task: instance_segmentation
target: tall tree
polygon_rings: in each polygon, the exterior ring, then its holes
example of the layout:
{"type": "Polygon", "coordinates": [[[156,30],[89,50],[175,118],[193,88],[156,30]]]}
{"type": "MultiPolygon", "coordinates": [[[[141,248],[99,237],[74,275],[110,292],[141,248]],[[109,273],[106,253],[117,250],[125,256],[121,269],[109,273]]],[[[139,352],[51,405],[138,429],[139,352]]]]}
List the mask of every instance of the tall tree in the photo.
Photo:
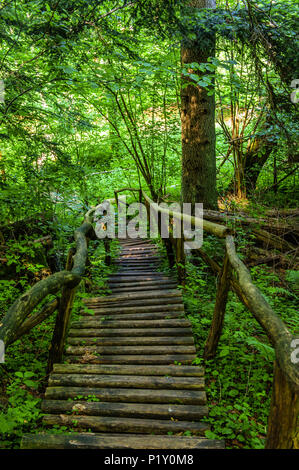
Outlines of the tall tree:
{"type": "MultiPolygon", "coordinates": [[[[192,78],[193,73],[198,73],[198,68],[191,65],[188,69],[189,75],[182,79],[181,98],[182,151],[182,202],[203,203],[205,208],[213,208],[217,207],[216,184],[215,126],[215,100],[214,95],[208,94],[207,88],[192,78]]],[[[213,57],[215,53],[215,34],[207,32],[204,36],[196,35],[196,39],[187,39],[182,41],[181,54],[182,67],[188,64],[206,64],[209,57],[213,57]]],[[[203,8],[216,8],[216,0],[189,0],[189,6],[195,10],[203,8]]]]}

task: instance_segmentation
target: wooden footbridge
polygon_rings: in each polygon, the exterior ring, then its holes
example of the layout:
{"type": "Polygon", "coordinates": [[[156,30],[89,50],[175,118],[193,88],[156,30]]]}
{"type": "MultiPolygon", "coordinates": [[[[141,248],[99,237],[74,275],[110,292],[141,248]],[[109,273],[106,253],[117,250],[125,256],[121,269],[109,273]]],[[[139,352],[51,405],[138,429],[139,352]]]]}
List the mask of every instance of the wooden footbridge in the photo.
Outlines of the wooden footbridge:
{"type": "Polygon", "coordinates": [[[140,448],[148,449],[171,448],[223,448],[223,442],[204,438],[204,433],[210,427],[200,419],[208,414],[204,385],[203,368],[192,365],[196,352],[190,323],[185,316],[181,293],[176,287],[176,281],[158,271],[159,259],[156,248],[146,240],[128,240],[121,241],[122,250],[117,262],[120,270],[109,278],[110,296],[104,297],[88,298],[84,301],[89,311],[82,310],[82,319],[71,323],[68,337],[64,364],[54,364],[41,410],[45,413],[43,421],[47,426],[60,425],[79,431],[79,433],[27,435],[23,437],[22,448],[140,448]],[[186,432],[193,437],[183,436],[186,432]]]}
{"type": "MultiPolygon", "coordinates": [[[[177,279],[161,271],[158,250],[148,239],[120,239],[121,251],[117,259],[118,271],[109,278],[110,295],[86,299],[80,320],[72,320],[71,313],[76,289],[84,275],[88,251],[88,241],[96,236],[93,225],[94,207],[85,216],[83,224],[74,233],[76,248],[69,251],[65,269],[38,282],[15,301],[1,320],[0,338],[7,347],[58,310],[49,354],[47,386],[42,404],[43,420],[48,432],[23,435],[21,447],[33,449],[87,448],[108,449],[215,449],[224,447],[224,441],[205,438],[205,433],[209,428],[204,418],[208,415],[203,368],[195,365],[196,351],[190,323],[185,315],[181,292],[177,287],[177,279]],[[61,296],[52,300],[36,312],[36,307],[48,296],[60,292],[61,296]],[[57,432],[57,425],[63,427],[64,432],[57,432]]],[[[173,226],[173,220],[185,221],[223,240],[224,257],[222,267],[201,249],[196,251],[218,277],[214,313],[204,350],[205,359],[215,355],[223,324],[228,291],[233,290],[263,328],[275,350],[274,376],[266,448],[299,448],[298,416],[299,412],[299,368],[292,359],[297,341],[252,282],[250,273],[237,254],[232,234],[228,227],[160,207],[148,198],[145,192],[138,189],[140,201],[145,201],[148,215],[153,208],[160,218],[160,232],[163,224],[161,214],[167,214],[173,226]]],[[[181,283],[184,277],[184,238],[176,239],[171,238],[163,240],[169,262],[181,283]]],[[[108,264],[110,246],[104,241],[108,264]]]]}

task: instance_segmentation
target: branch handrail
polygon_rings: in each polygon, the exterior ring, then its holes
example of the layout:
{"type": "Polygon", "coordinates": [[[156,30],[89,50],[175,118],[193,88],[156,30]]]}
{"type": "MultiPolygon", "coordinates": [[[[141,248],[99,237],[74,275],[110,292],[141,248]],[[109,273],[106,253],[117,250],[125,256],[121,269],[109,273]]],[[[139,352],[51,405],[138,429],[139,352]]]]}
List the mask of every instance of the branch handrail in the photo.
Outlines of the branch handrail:
{"type": "MultiPolygon", "coordinates": [[[[142,190],[142,194],[145,200],[156,210],[162,213],[167,213],[172,217],[187,221],[196,226],[202,226],[203,230],[209,233],[225,239],[226,250],[231,264],[238,276],[238,283],[241,290],[248,302],[248,306],[251,305],[251,310],[255,312],[255,316],[265,331],[272,344],[279,347],[281,341],[286,341],[291,342],[294,338],[282,321],[270,306],[258,288],[253,283],[249,272],[245,265],[238,256],[236,252],[234,240],[228,228],[222,225],[213,223],[207,223],[208,221],[202,220],[196,217],[162,208],[148,197],[146,193],[142,190]],[[266,312],[264,317],[259,313],[262,308],[266,312]]],[[[294,380],[299,387],[299,370],[293,366],[290,373],[292,383],[294,380]]],[[[288,363],[290,356],[290,352],[288,355],[288,363]]]]}
{"type": "Polygon", "coordinates": [[[193,216],[161,207],[156,203],[149,198],[146,193],[142,189],[142,194],[146,202],[152,206],[156,210],[162,213],[167,214],[172,217],[178,218],[183,221],[189,222],[195,227],[201,228],[205,231],[220,238],[223,238],[230,233],[230,229],[223,225],[217,224],[213,222],[193,216]]]}
{"type": "Polygon", "coordinates": [[[60,307],[63,302],[62,295],[60,299],[56,298],[42,307],[41,311],[35,313],[30,316],[30,314],[48,295],[57,293],[66,290],[74,291],[81,281],[85,268],[87,256],[88,241],[87,236],[94,238],[94,231],[92,223],[92,215],[97,207],[93,207],[85,214],[83,223],[74,233],[74,237],[76,244],[75,254],[72,253],[72,267],[53,274],[38,282],[15,300],[8,310],[6,314],[2,319],[0,325],[0,338],[4,343],[6,347],[28,332],[35,326],[40,323],[60,307]]]}

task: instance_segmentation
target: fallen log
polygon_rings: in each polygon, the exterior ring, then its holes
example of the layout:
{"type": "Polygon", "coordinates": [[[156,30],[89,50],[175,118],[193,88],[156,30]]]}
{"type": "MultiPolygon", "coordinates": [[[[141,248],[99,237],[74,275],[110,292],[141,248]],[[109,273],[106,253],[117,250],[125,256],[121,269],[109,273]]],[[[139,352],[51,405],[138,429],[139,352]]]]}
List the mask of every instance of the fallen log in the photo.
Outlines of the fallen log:
{"type": "Polygon", "coordinates": [[[253,229],[252,232],[255,236],[258,239],[264,243],[267,247],[270,246],[281,251],[291,251],[296,250],[296,246],[289,242],[278,236],[261,229],[253,229]]]}
{"type": "Polygon", "coordinates": [[[221,212],[210,210],[203,209],[203,213],[204,219],[210,220],[216,222],[227,224],[228,221],[232,221],[242,225],[255,225],[255,224],[259,227],[267,228],[269,230],[273,230],[279,232],[287,232],[294,233],[299,235],[299,224],[294,224],[294,221],[290,222],[286,220],[281,221],[276,218],[258,218],[250,217],[242,213],[238,214],[234,214],[226,212],[221,212]]]}

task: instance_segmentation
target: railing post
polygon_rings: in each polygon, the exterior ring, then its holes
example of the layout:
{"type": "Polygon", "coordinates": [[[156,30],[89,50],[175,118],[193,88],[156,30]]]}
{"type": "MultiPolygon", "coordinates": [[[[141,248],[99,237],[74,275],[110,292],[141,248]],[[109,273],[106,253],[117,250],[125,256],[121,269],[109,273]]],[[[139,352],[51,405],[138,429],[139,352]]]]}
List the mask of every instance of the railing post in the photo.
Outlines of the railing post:
{"type": "Polygon", "coordinates": [[[111,264],[111,258],[110,243],[110,239],[106,238],[104,238],[104,244],[105,254],[105,258],[104,263],[105,261],[106,266],[110,266],[111,264]]]}
{"type": "Polygon", "coordinates": [[[279,365],[277,361],[274,362],[274,371],[272,395],[268,423],[268,429],[265,449],[299,449],[299,394],[292,389],[279,365]]]}
{"type": "Polygon", "coordinates": [[[171,242],[171,239],[169,238],[162,237],[162,232],[167,233],[167,229],[166,226],[165,221],[160,212],[158,212],[158,228],[161,238],[166,250],[166,253],[170,269],[171,268],[173,268],[175,264],[175,257],[173,249],[173,246],[171,242]]]}
{"type": "MultiPolygon", "coordinates": [[[[156,213],[157,215],[156,224],[157,222],[158,231],[160,235],[163,244],[166,250],[167,259],[168,259],[169,266],[171,269],[174,265],[174,255],[173,246],[171,242],[171,239],[163,238],[162,236],[162,232],[167,232],[164,219],[161,217],[161,213],[157,211],[156,213]],[[164,225],[164,230],[162,230],[162,225],[164,225]]],[[[147,212],[148,223],[150,226],[150,220],[152,215],[151,212],[151,207],[149,202],[145,199],[144,199],[147,212]]]]}
{"type": "Polygon", "coordinates": [[[219,280],[217,288],[216,296],[216,300],[212,322],[207,339],[204,350],[204,358],[207,359],[215,356],[217,348],[222,331],[225,312],[228,295],[230,284],[232,269],[228,256],[226,252],[220,274],[219,275],[219,280]]]}
{"type": "Polygon", "coordinates": [[[184,242],[183,228],[181,226],[181,231],[180,235],[182,235],[178,238],[172,240],[175,240],[176,262],[178,276],[178,280],[181,285],[185,285],[186,271],[185,261],[184,242]]]}
{"type": "MultiPolygon", "coordinates": [[[[47,376],[52,370],[54,363],[59,363],[62,359],[65,342],[68,324],[73,304],[75,293],[76,287],[72,288],[64,287],[61,293],[61,298],[59,303],[59,307],[56,319],[54,330],[50,347],[47,369],[47,376]]],[[[75,251],[72,247],[68,253],[66,264],[66,270],[70,271],[72,269],[73,257],[75,251]]]]}

